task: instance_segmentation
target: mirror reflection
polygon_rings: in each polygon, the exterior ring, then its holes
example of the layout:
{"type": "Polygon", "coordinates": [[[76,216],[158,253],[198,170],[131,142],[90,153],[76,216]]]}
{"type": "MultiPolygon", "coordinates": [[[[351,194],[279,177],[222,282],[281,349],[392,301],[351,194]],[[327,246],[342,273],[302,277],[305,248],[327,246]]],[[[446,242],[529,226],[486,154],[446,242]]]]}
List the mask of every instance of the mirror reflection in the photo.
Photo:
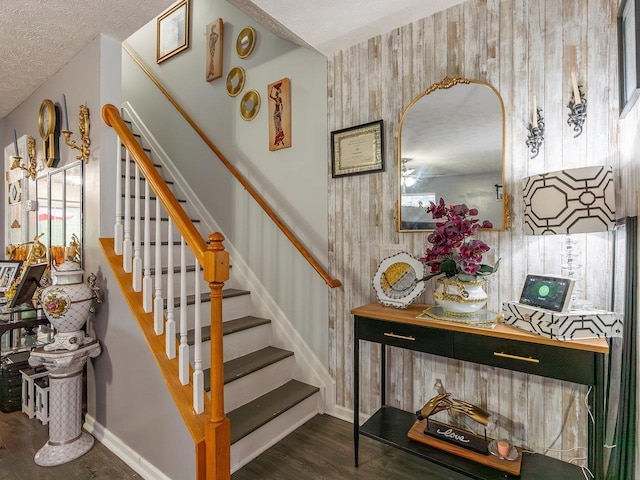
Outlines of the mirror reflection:
{"type": "Polygon", "coordinates": [[[51,264],[62,264],[69,255],[81,264],[81,251],[83,232],[82,210],[83,186],[83,161],[78,161],[59,169],[53,170],[36,180],[36,192],[38,203],[37,211],[29,213],[34,216],[37,234],[43,234],[40,240],[49,250],[51,264]]]}
{"type": "Polygon", "coordinates": [[[399,200],[398,231],[429,230],[435,228],[435,222],[426,210],[430,202],[437,202],[442,196],[447,204],[466,204],[471,208],[478,208],[480,220],[489,220],[495,229],[507,229],[507,197],[503,190],[504,180],[503,141],[504,133],[504,107],[501,97],[493,87],[483,82],[460,78],[445,78],[442,82],[436,83],[413,100],[403,113],[400,124],[399,155],[399,200]]]}

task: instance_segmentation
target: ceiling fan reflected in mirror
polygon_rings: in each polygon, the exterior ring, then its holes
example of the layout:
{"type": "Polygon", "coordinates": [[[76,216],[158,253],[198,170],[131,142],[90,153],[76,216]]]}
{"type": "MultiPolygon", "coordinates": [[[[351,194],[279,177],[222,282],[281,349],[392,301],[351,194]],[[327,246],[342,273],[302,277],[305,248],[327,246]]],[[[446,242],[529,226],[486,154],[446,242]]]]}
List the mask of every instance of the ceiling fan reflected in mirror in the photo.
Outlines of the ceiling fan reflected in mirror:
{"type": "Polygon", "coordinates": [[[416,184],[416,176],[415,169],[409,168],[407,165],[411,159],[407,158],[402,158],[401,175],[401,180],[402,186],[406,187],[410,187],[416,184]]]}

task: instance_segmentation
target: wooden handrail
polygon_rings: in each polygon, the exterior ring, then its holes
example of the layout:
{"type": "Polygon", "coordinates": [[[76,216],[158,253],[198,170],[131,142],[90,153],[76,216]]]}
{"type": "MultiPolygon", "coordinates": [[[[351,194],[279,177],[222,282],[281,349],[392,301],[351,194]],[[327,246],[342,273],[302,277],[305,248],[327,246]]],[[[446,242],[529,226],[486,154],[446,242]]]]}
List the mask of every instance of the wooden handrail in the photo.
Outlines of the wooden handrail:
{"type": "Polygon", "coordinates": [[[112,127],[134,159],[142,174],[171,218],[200,263],[204,263],[207,244],[171,191],[122,119],[117,108],[110,104],[105,104],[102,109],[102,118],[107,125],[112,127]]]}
{"type": "Polygon", "coordinates": [[[259,194],[248,181],[231,163],[177,102],[161,83],[156,79],[150,71],[126,44],[123,42],[123,48],[146,74],[195,131],[226,167],[254,199],[295,247],[322,278],[329,287],[334,288],[342,285],[340,281],[330,276],[329,274],[320,264],[259,194]]]}

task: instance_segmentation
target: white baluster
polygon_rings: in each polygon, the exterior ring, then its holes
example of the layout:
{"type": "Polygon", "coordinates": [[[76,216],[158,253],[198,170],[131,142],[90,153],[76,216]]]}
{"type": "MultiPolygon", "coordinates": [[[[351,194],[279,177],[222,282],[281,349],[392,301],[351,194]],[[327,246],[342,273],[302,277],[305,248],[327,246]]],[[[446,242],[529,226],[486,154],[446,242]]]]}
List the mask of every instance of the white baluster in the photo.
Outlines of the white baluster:
{"type": "Polygon", "coordinates": [[[116,173],[116,190],[115,194],[116,208],[115,213],[116,219],[114,227],[114,250],[117,255],[122,255],[123,251],[123,230],[122,201],[123,203],[122,194],[122,144],[120,138],[116,136],[117,144],[116,173]]]}
{"type": "Polygon", "coordinates": [[[202,327],[201,310],[200,275],[200,265],[197,259],[195,261],[195,272],[194,276],[195,284],[194,290],[195,300],[195,304],[194,315],[195,319],[194,352],[193,394],[193,406],[195,413],[199,414],[204,411],[204,377],[202,369],[202,335],[201,331],[202,327]]]}
{"type": "Polygon", "coordinates": [[[133,259],[133,279],[132,277],[133,289],[136,293],[142,291],[142,267],[141,244],[141,226],[140,203],[140,171],[136,164],[135,168],[134,185],[134,239],[133,250],[134,254],[133,259]]]}
{"type": "Polygon", "coordinates": [[[182,385],[187,385],[189,382],[189,350],[187,340],[187,299],[186,276],[186,250],[184,237],[181,237],[180,244],[180,331],[179,362],[179,377],[182,385]]]}
{"type": "MultiPolygon", "coordinates": [[[[174,275],[173,246],[173,229],[171,217],[168,218],[168,241],[167,264],[168,271],[167,280],[167,311],[166,334],[166,353],[168,358],[171,359],[175,358],[176,354],[176,326],[174,318],[174,296],[173,279],[174,275]]],[[[159,217],[156,221],[160,221],[159,217]]]]}
{"type": "Polygon", "coordinates": [[[124,230],[123,253],[123,268],[126,273],[131,273],[132,269],[132,252],[131,229],[131,210],[130,205],[131,199],[130,176],[130,167],[131,161],[129,152],[127,149],[125,157],[125,174],[124,178],[125,186],[124,211],[124,230]]]}
{"type": "Polygon", "coordinates": [[[155,287],[154,310],[154,329],[157,335],[161,335],[164,330],[164,314],[162,290],[162,282],[163,278],[162,269],[162,243],[160,215],[161,215],[161,204],[159,198],[156,197],[156,204],[155,215],[156,219],[155,226],[155,287]]]}
{"type": "Polygon", "coordinates": [[[152,312],[152,306],[153,284],[151,274],[151,258],[150,245],[151,241],[150,236],[150,188],[149,184],[145,179],[145,191],[144,214],[144,249],[143,268],[144,272],[142,289],[143,291],[143,308],[146,313],[152,312]]]}

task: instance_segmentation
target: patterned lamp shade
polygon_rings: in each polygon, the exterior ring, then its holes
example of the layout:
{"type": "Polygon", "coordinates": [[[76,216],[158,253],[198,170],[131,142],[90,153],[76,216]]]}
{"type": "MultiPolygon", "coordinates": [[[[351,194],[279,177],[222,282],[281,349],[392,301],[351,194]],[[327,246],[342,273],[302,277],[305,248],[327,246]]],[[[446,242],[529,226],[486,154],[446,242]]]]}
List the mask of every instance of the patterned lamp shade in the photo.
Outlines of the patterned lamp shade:
{"type": "Polygon", "coordinates": [[[597,232],[611,230],[615,224],[615,199],[612,166],[595,166],[553,172],[527,177],[524,182],[524,233],[530,235],[567,234],[597,232]]]}

